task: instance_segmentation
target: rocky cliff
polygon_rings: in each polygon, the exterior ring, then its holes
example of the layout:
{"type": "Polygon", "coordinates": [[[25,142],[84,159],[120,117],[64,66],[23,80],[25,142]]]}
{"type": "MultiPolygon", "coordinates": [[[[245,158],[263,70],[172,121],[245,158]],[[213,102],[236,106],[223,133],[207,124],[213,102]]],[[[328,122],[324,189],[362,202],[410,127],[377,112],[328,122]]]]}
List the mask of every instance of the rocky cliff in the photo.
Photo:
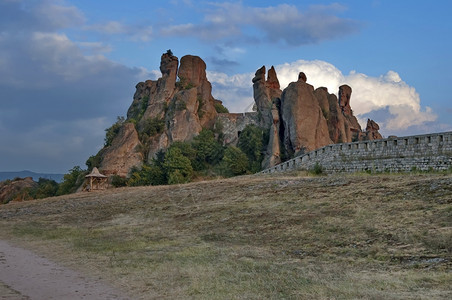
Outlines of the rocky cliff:
{"type": "Polygon", "coordinates": [[[127,113],[127,118],[111,143],[98,153],[101,157],[100,170],[106,174],[117,174],[125,177],[132,167],[138,167],[144,162],[150,161],[160,150],[166,150],[174,141],[189,142],[204,129],[222,130],[224,145],[235,145],[242,130],[248,125],[252,124],[258,126],[268,132],[268,143],[263,150],[265,154],[262,166],[267,167],[273,166],[298,153],[310,151],[328,144],[381,138],[378,125],[370,119],[363,132],[350,106],[352,88],[346,85],[341,86],[338,93],[339,98],[322,87],[316,89],[307,82],[307,77],[303,72],[282,92],[274,67],[269,68],[267,75],[265,66],[258,69],[252,81],[256,112],[238,114],[218,113],[215,106],[222,102],[212,96],[212,87],[206,76],[206,64],[199,56],[186,55],[179,60],[169,51],[161,56],[160,70],[163,75],[157,80],[148,80],[137,84],[132,103],[127,113]]]}

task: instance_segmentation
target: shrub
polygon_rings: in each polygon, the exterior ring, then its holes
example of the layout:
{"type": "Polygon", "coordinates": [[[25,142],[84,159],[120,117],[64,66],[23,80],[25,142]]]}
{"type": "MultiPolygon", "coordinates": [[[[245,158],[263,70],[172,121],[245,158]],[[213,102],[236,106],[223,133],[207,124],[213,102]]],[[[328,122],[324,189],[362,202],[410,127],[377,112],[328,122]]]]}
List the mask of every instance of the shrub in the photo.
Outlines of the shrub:
{"type": "Polygon", "coordinates": [[[240,135],[238,143],[238,147],[245,153],[249,161],[249,168],[253,173],[260,171],[261,167],[261,163],[263,159],[264,135],[262,128],[255,125],[247,125],[240,135]]]}
{"type": "Polygon", "coordinates": [[[248,160],[246,154],[242,152],[239,148],[230,146],[226,149],[224,154],[223,161],[225,164],[226,169],[227,173],[232,176],[245,174],[247,172],[248,164],[248,160]]]}
{"type": "Polygon", "coordinates": [[[158,133],[162,133],[164,129],[165,123],[164,119],[160,119],[156,117],[157,118],[151,118],[144,121],[143,129],[141,133],[141,134],[145,134],[149,136],[149,137],[153,136],[158,133]]]}
{"type": "Polygon", "coordinates": [[[38,199],[46,198],[48,197],[52,197],[56,195],[59,188],[59,186],[57,182],[53,180],[43,178],[39,178],[38,183],[38,187],[34,193],[33,198],[38,199]]]}
{"type": "Polygon", "coordinates": [[[122,187],[127,186],[127,178],[122,177],[118,175],[113,175],[111,179],[111,184],[115,187],[122,187]]]}
{"type": "Polygon", "coordinates": [[[106,135],[104,141],[104,146],[106,147],[111,146],[112,142],[119,132],[120,129],[125,121],[124,117],[119,117],[118,115],[117,120],[110,128],[105,129],[106,133],[106,135]]]}
{"type": "Polygon", "coordinates": [[[229,113],[229,110],[224,106],[220,103],[219,102],[215,102],[214,105],[215,109],[217,113],[229,113]]]}
{"type": "Polygon", "coordinates": [[[140,169],[136,168],[133,168],[130,173],[130,177],[128,181],[127,180],[127,185],[132,186],[156,185],[166,184],[166,179],[165,174],[163,168],[157,165],[153,164],[144,164],[140,169]]]}
{"type": "Polygon", "coordinates": [[[167,177],[167,178],[171,178],[171,176],[179,178],[178,183],[186,182],[190,181],[191,177],[193,173],[193,169],[190,160],[182,154],[182,151],[178,148],[170,147],[165,155],[165,160],[163,164],[167,177]],[[183,180],[180,179],[180,176],[182,176],[183,180]],[[176,172],[178,174],[172,174],[176,172]]]}
{"type": "Polygon", "coordinates": [[[102,161],[102,156],[100,152],[95,155],[90,156],[86,162],[87,163],[85,163],[88,169],[88,171],[90,171],[95,167],[99,168],[102,161]]]}
{"type": "Polygon", "coordinates": [[[76,166],[69,170],[69,173],[64,175],[63,177],[63,181],[59,186],[57,193],[57,195],[61,195],[73,193],[77,190],[77,188],[81,186],[85,178],[84,176],[87,174],[87,171],[81,169],[80,166],[76,166]]]}
{"type": "Polygon", "coordinates": [[[194,167],[196,170],[200,170],[205,169],[209,165],[213,165],[218,163],[222,159],[223,155],[223,146],[215,139],[215,135],[211,130],[203,129],[198,136],[193,139],[192,146],[195,151],[196,155],[196,161],[194,167]]]}
{"type": "Polygon", "coordinates": [[[323,171],[324,171],[322,166],[317,161],[314,166],[310,171],[310,173],[314,174],[315,175],[319,175],[323,173],[323,171]]]}

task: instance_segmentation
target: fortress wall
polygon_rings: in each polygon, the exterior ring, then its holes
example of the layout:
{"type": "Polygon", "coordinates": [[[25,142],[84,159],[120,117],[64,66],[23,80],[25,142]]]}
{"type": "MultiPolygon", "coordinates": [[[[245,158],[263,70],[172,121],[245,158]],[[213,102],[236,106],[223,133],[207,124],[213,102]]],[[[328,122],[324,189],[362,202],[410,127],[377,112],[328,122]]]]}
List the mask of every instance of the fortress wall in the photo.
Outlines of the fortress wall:
{"type": "Polygon", "coordinates": [[[378,140],[347,143],[329,145],[315,150],[297,157],[273,167],[262,171],[262,173],[269,173],[293,170],[308,170],[313,168],[317,162],[322,166],[324,171],[328,173],[365,171],[376,172],[397,172],[410,171],[414,168],[421,170],[446,170],[452,167],[452,132],[444,132],[430,134],[390,138],[378,140]]]}

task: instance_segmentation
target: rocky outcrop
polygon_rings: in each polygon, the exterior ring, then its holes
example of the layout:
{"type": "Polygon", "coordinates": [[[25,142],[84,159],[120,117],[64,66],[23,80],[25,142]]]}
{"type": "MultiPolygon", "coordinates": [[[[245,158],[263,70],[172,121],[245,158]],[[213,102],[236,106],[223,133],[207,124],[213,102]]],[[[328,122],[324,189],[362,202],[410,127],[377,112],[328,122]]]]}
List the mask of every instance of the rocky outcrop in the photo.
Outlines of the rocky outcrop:
{"type": "Polygon", "coordinates": [[[215,108],[216,99],[211,95],[212,87],[206,76],[206,64],[200,57],[189,55],[182,57],[179,64],[179,59],[169,51],[161,56],[160,70],[163,75],[157,80],[148,80],[137,84],[133,101],[127,113],[127,119],[120,132],[114,139],[111,146],[105,148],[101,151],[102,161],[100,168],[105,174],[117,174],[125,177],[132,166],[138,166],[144,161],[152,159],[158,151],[167,149],[172,142],[179,141],[189,141],[199,134],[203,128],[213,128],[218,115],[215,108]]]}
{"type": "Polygon", "coordinates": [[[280,155],[280,138],[279,134],[280,128],[280,119],[279,114],[280,98],[282,93],[276,72],[273,65],[268,71],[266,80],[265,77],[266,68],[264,66],[257,70],[253,79],[253,91],[256,108],[261,120],[259,125],[266,130],[269,130],[269,141],[262,165],[265,168],[277,164],[281,162],[280,155]]]}
{"type": "Polygon", "coordinates": [[[148,80],[137,84],[132,104],[127,113],[127,119],[110,146],[104,148],[100,153],[102,159],[100,170],[106,174],[117,174],[125,177],[130,169],[152,159],[158,151],[167,149],[172,143],[178,141],[185,142],[190,141],[204,129],[213,129],[223,137],[224,145],[236,145],[241,131],[248,125],[253,124],[268,132],[269,141],[264,154],[263,167],[271,167],[299,152],[310,151],[329,144],[365,139],[375,139],[380,137],[377,123],[369,123],[366,132],[363,132],[350,106],[352,90],[348,85],[341,86],[337,97],[325,88],[314,89],[312,85],[308,84],[306,73],[300,72],[297,81],[290,84],[283,92],[273,65],[266,74],[265,66],[258,69],[252,81],[256,112],[239,114],[217,113],[215,105],[220,106],[222,102],[212,97],[212,87],[206,76],[206,64],[199,56],[185,55],[180,60],[169,51],[161,56],[160,70],[163,75],[157,80],[148,80]]]}
{"type": "Polygon", "coordinates": [[[328,131],[327,123],[317,100],[314,94],[314,89],[312,85],[305,83],[301,77],[297,82],[292,82],[283,92],[281,98],[281,113],[284,129],[284,146],[288,154],[291,156],[296,153],[303,153],[332,143],[328,131]]]}
{"type": "Polygon", "coordinates": [[[263,128],[267,128],[271,126],[273,122],[272,112],[273,104],[274,100],[280,98],[282,91],[280,90],[280,86],[279,81],[276,75],[276,72],[273,66],[268,70],[267,81],[265,78],[266,69],[264,65],[256,71],[255,76],[252,80],[253,84],[253,93],[257,111],[260,115],[262,119],[261,121],[261,125],[263,128]]]}
{"type": "Polygon", "coordinates": [[[368,119],[365,133],[365,138],[368,140],[375,140],[384,138],[381,135],[378,130],[380,129],[378,124],[374,121],[370,119],[368,119]]]}
{"type": "Polygon", "coordinates": [[[13,180],[8,180],[0,182],[0,204],[4,204],[13,201],[17,201],[30,200],[29,196],[30,195],[26,192],[34,189],[38,187],[38,183],[34,181],[32,177],[28,177],[24,178],[17,178],[13,180]]]}
{"type": "Polygon", "coordinates": [[[139,149],[143,146],[139,139],[138,134],[133,123],[124,123],[116,136],[113,140],[111,145],[102,150],[102,161],[100,167],[101,172],[106,175],[113,175],[126,176],[131,168],[136,166],[140,167],[143,161],[143,153],[139,149]]]}

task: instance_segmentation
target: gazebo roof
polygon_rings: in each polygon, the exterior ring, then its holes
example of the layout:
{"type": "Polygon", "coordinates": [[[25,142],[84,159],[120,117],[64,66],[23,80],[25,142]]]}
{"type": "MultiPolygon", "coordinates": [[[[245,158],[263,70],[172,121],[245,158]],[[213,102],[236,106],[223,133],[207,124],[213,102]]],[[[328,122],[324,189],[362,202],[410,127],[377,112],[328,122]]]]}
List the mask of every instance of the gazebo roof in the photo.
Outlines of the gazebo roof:
{"type": "Polygon", "coordinates": [[[107,178],[107,176],[100,173],[98,169],[95,167],[94,167],[91,173],[85,176],[86,177],[104,178],[107,178]]]}

